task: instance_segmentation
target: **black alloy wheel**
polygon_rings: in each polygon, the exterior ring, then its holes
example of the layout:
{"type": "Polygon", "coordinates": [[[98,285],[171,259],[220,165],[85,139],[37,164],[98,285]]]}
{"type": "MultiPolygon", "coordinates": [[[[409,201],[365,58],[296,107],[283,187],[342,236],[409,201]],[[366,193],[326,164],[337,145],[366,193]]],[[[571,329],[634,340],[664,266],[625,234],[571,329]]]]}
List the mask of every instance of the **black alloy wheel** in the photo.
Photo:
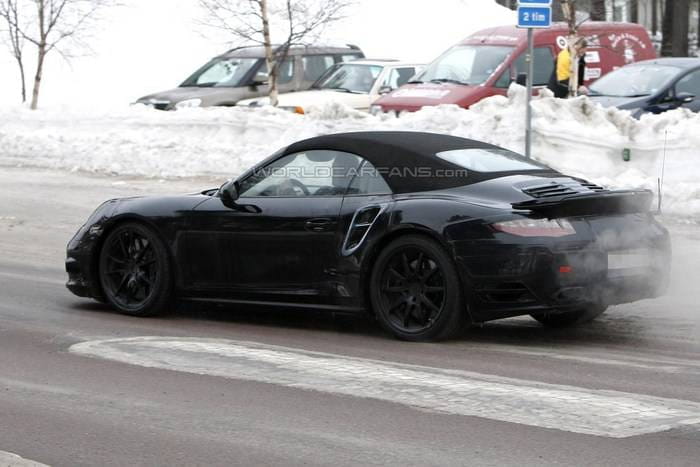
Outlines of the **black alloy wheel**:
{"type": "Polygon", "coordinates": [[[411,235],[401,237],[388,245],[378,256],[370,280],[370,294],[373,309],[383,327],[400,339],[415,341],[430,341],[447,339],[454,336],[464,328],[463,318],[466,312],[462,308],[462,295],[456,269],[452,261],[439,244],[422,236],[411,235]]]}
{"type": "Polygon", "coordinates": [[[103,292],[108,302],[121,313],[137,316],[151,316],[162,313],[169,303],[171,285],[169,259],[161,240],[148,227],[135,223],[129,223],[116,227],[106,238],[100,254],[99,267],[99,277],[103,292]]]}

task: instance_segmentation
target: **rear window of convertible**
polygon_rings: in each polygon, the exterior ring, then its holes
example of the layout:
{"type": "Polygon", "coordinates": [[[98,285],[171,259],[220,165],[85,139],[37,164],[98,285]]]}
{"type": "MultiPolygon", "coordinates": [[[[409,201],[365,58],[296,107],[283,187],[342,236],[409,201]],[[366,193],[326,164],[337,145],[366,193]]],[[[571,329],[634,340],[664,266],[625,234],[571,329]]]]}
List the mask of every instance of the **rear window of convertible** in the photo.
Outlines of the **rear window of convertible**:
{"type": "Polygon", "coordinates": [[[477,148],[470,148],[468,149],[460,149],[440,152],[435,154],[442,159],[472,171],[487,173],[492,172],[502,172],[535,170],[539,171],[552,169],[546,166],[527,159],[511,151],[503,149],[477,148]]]}

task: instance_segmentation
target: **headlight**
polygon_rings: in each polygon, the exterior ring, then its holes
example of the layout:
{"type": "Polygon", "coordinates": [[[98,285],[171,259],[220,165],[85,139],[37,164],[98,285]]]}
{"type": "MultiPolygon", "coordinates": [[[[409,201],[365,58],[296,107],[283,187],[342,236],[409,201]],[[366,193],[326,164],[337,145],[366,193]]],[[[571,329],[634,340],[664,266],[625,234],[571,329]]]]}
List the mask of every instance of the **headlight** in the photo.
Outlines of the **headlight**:
{"type": "Polygon", "coordinates": [[[382,109],[381,105],[371,105],[369,111],[371,115],[377,115],[383,113],[383,109],[382,109]]]}
{"type": "Polygon", "coordinates": [[[177,109],[190,108],[200,107],[202,100],[198,98],[194,98],[192,99],[188,99],[180,102],[176,104],[175,108],[177,109]]]}
{"type": "Polygon", "coordinates": [[[492,224],[493,228],[498,231],[522,237],[561,237],[575,234],[576,232],[570,222],[565,219],[519,219],[492,224]]]}

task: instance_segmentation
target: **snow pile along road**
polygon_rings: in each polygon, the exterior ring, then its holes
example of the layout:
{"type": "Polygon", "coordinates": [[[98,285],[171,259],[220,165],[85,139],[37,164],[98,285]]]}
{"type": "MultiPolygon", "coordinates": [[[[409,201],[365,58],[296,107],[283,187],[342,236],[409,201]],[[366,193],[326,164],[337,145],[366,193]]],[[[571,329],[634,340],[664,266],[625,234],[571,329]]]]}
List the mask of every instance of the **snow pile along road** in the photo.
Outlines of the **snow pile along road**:
{"type": "MultiPolygon", "coordinates": [[[[513,85],[507,97],[491,97],[467,110],[452,106],[433,107],[397,118],[390,115],[372,116],[332,104],[302,116],[275,109],[221,108],[161,112],[141,107],[132,107],[109,112],[77,113],[63,108],[33,112],[19,108],[0,110],[0,165],[33,166],[111,174],[157,177],[182,177],[200,175],[235,176],[281,147],[303,138],[337,132],[371,130],[404,130],[446,133],[485,141],[521,152],[524,146],[524,89],[513,85]]],[[[571,100],[557,100],[546,91],[533,101],[534,121],[534,157],[562,171],[613,187],[644,187],[656,190],[657,178],[661,176],[665,139],[667,143],[664,194],[665,211],[685,217],[700,215],[700,116],[681,110],[635,120],[622,110],[601,108],[584,97],[571,100]],[[631,150],[631,161],[623,161],[623,149],[631,150]]]]}

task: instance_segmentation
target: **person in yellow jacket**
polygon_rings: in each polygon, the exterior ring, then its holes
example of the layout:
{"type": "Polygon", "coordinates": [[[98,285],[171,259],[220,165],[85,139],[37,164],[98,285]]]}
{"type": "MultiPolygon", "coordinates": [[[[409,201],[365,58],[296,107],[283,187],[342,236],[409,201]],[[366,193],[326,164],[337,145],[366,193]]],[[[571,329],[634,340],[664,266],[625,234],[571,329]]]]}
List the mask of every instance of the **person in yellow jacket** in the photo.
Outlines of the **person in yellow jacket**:
{"type": "MultiPolygon", "coordinates": [[[[558,54],[553,72],[549,82],[548,87],[558,98],[565,98],[569,96],[569,82],[571,74],[571,55],[567,46],[558,54]]],[[[586,93],[587,89],[582,84],[585,77],[585,57],[587,49],[587,43],[585,39],[581,39],[575,48],[577,52],[577,56],[579,60],[578,73],[579,93],[586,93]]]]}

